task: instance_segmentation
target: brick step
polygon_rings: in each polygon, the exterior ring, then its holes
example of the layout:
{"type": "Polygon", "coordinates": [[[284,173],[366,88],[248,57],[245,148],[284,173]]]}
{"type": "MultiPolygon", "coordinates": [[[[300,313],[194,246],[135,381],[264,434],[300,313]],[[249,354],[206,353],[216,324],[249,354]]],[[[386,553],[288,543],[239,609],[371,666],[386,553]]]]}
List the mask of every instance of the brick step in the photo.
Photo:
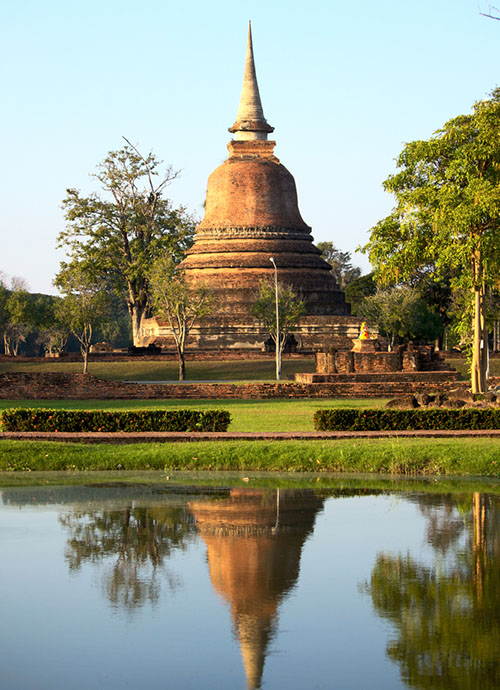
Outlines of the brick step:
{"type": "Polygon", "coordinates": [[[390,382],[399,383],[410,383],[414,382],[425,383],[433,382],[436,384],[446,381],[454,381],[459,379],[460,375],[454,370],[449,371],[429,371],[407,372],[388,372],[366,373],[330,374],[302,373],[295,375],[295,382],[308,384],[309,383],[340,383],[349,382],[354,384],[361,383],[375,383],[382,384],[390,382]]]}
{"type": "Polygon", "coordinates": [[[439,361],[427,362],[422,363],[421,367],[421,371],[425,371],[429,372],[436,371],[456,371],[450,364],[445,361],[437,360],[439,361]]]}

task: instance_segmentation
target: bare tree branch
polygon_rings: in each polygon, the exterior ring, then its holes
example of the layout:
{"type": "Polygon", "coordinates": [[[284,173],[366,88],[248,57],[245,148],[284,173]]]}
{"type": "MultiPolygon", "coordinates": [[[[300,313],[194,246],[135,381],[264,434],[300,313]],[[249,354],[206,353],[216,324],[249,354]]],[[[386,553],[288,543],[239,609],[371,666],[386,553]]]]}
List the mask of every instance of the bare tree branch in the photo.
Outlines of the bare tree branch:
{"type": "Polygon", "coordinates": [[[500,16],[496,16],[491,13],[492,11],[493,10],[498,13],[500,14],[500,10],[497,8],[493,6],[489,5],[488,8],[488,12],[490,13],[483,13],[479,7],[479,13],[480,15],[491,19],[500,21],[500,16]]]}

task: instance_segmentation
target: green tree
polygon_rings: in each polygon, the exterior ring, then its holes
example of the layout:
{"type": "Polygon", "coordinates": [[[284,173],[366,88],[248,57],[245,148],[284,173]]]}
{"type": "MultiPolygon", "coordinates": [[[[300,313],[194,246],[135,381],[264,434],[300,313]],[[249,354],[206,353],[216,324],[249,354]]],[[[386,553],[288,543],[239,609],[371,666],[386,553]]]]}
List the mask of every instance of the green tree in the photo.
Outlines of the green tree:
{"type": "Polygon", "coordinates": [[[213,293],[204,285],[190,286],[186,280],[185,273],[182,267],[175,263],[172,257],[165,255],[156,260],[151,269],[150,280],[153,308],[155,313],[158,317],[167,321],[171,329],[175,343],[179,367],[179,380],[185,380],[185,350],[186,340],[196,321],[210,313],[213,307],[213,293]]]}
{"type": "Polygon", "coordinates": [[[28,291],[25,281],[19,278],[12,278],[12,289],[6,300],[5,306],[7,313],[7,319],[4,329],[4,350],[7,355],[17,356],[21,344],[26,342],[27,335],[35,329],[36,319],[36,313],[34,301],[28,291]]]}
{"type": "Polygon", "coordinates": [[[392,350],[398,342],[412,340],[428,342],[434,340],[438,335],[441,329],[441,322],[438,315],[431,311],[417,290],[408,286],[400,286],[387,289],[380,289],[373,295],[366,298],[361,304],[359,310],[361,316],[369,322],[378,326],[379,333],[388,338],[388,349],[392,350]]]}
{"type": "Polygon", "coordinates": [[[68,326],[60,319],[60,305],[61,298],[47,295],[34,295],[37,318],[37,336],[34,344],[42,347],[45,354],[52,355],[61,353],[66,345],[69,334],[68,326]]]}
{"type": "Polygon", "coordinates": [[[345,290],[345,299],[351,306],[351,313],[354,315],[359,315],[360,306],[365,298],[376,293],[377,289],[376,283],[373,279],[373,273],[368,274],[352,280],[347,286],[345,290]]]}
{"type": "Polygon", "coordinates": [[[98,327],[104,323],[109,312],[109,303],[106,292],[101,285],[90,278],[84,267],[76,262],[64,266],[56,277],[55,284],[65,296],[58,302],[56,308],[56,320],[75,336],[79,343],[83,361],[83,373],[86,374],[88,370],[88,355],[95,331],[98,327]]]}
{"type": "Polygon", "coordinates": [[[444,272],[438,279],[435,273],[430,274],[426,273],[419,275],[413,285],[418,288],[419,292],[431,311],[438,315],[440,320],[441,328],[436,340],[439,349],[444,348],[445,334],[453,324],[452,312],[453,298],[454,294],[451,287],[451,274],[444,272]]]}
{"type": "MultiPolygon", "coordinates": [[[[7,301],[9,296],[9,292],[6,287],[3,278],[0,274],[0,326],[2,337],[3,342],[5,343],[5,330],[7,326],[9,315],[7,309],[7,301]]],[[[8,354],[5,348],[3,353],[8,354]]]]}
{"type": "MultiPolygon", "coordinates": [[[[469,291],[472,311],[472,345],[471,386],[474,393],[486,390],[487,342],[485,299],[488,287],[497,284],[500,265],[500,112],[500,89],[492,92],[490,99],[476,103],[471,114],[457,117],[448,122],[427,141],[415,141],[407,144],[397,160],[400,170],[385,181],[385,189],[396,196],[396,205],[391,215],[372,228],[370,242],[365,246],[379,281],[387,283],[411,279],[415,272],[424,268],[439,278],[451,272],[451,288],[464,288],[469,291]]],[[[466,312],[463,317],[465,326],[470,327],[466,312]]]]}
{"type": "Polygon", "coordinates": [[[152,152],[144,157],[127,140],[127,145],[117,151],[110,151],[93,177],[100,183],[102,192],[83,197],[77,189],[68,189],[63,204],[67,225],[58,237],[58,246],[66,248],[72,261],[86,264],[88,271],[126,300],[131,321],[134,344],[138,344],[141,321],[146,314],[150,303],[149,274],[152,262],[165,253],[179,261],[192,242],[195,222],[184,207],[173,208],[171,202],[163,196],[166,186],[179,175],[169,167],[160,176],[160,163],[152,152]]]}
{"type": "Polygon", "coordinates": [[[278,349],[277,379],[281,379],[281,369],[282,353],[288,337],[297,325],[301,317],[307,313],[303,302],[291,286],[278,282],[278,299],[279,333],[277,332],[276,305],[276,290],[274,281],[264,279],[260,281],[259,289],[252,307],[252,313],[265,327],[278,349]]]}
{"type": "Polygon", "coordinates": [[[352,260],[350,252],[343,252],[337,249],[333,243],[328,241],[317,243],[317,247],[321,252],[322,256],[332,267],[332,273],[339,287],[343,290],[354,280],[361,276],[361,268],[352,266],[352,260]]]}

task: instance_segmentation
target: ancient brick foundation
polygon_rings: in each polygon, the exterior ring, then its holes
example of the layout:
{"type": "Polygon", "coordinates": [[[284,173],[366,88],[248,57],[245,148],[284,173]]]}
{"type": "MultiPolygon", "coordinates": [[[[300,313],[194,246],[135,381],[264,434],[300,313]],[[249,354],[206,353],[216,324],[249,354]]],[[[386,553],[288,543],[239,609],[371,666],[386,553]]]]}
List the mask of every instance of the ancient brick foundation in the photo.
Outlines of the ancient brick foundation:
{"type": "MultiPolygon", "coordinates": [[[[203,352],[237,350],[262,351],[265,341],[269,339],[269,332],[253,318],[221,316],[217,318],[205,318],[194,325],[188,337],[187,347],[193,350],[197,349],[203,352]]],[[[300,319],[298,326],[292,330],[299,351],[309,351],[329,347],[337,349],[349,350],[352,346],[352,339],[358,337],[361,320],[356,317],[350,316],[309,315],[300,319]]],[[[173,348],[174,342],[168,323],[154,319],[144,319],[141,326],[141,345],[157,344],[163,347],[173,348]]]]}
{"type": "Polygon", "coordinates": [[[325,350],[316,352],[316,373],[295,374],[295,381],[305,383],[314,383],[327,382],[335,379],[338,374],[357,374],[368,373],[390,374],[397,378],[404,372],[435,371],[450,369],[441,355],[433,353],[432,348],[425,346],[415,348],[411,347],[405,350],[401,347],[392,352],[385,352],[375,351],[369,352],[339,351],[332,347],[325,350]]]}
{"type": "Polygon", "coordinates": [[[445,390],[456,384],[457,372],[415,372],[400,374],[396,377],[389,374],[341,374],[331,375],[331,380],[324,383],[305,383],[295,382],[228,384],[213,383],[153,384],[101,380],[91,375],[67,373],[12,373],[0,374],[0,398],[12,400],[31,400],[80,399],[84,400],[141,399],[259,399],[286,398],[337,398],[392,397],[413,392],[445,390]]]}

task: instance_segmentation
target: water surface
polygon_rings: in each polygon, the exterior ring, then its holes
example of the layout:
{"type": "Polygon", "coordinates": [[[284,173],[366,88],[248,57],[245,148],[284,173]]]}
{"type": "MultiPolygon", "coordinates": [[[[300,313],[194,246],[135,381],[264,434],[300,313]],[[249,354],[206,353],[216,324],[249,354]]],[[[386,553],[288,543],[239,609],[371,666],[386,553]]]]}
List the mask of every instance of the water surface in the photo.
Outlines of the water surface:
{"type": "Polygon", "coordinates": [[[271,489],[165,485],[121,487],[37,487],[1,489],[0,509],[0,582],[2,621],[0,628],[1,686],[10,690],[166,688],[173,690],[340,688],[344,690],[415,688],[500,688],[500,514],[498,497],[485,491],[441,493],[384,491],[367,487],[358,489],[271,489]]]}

